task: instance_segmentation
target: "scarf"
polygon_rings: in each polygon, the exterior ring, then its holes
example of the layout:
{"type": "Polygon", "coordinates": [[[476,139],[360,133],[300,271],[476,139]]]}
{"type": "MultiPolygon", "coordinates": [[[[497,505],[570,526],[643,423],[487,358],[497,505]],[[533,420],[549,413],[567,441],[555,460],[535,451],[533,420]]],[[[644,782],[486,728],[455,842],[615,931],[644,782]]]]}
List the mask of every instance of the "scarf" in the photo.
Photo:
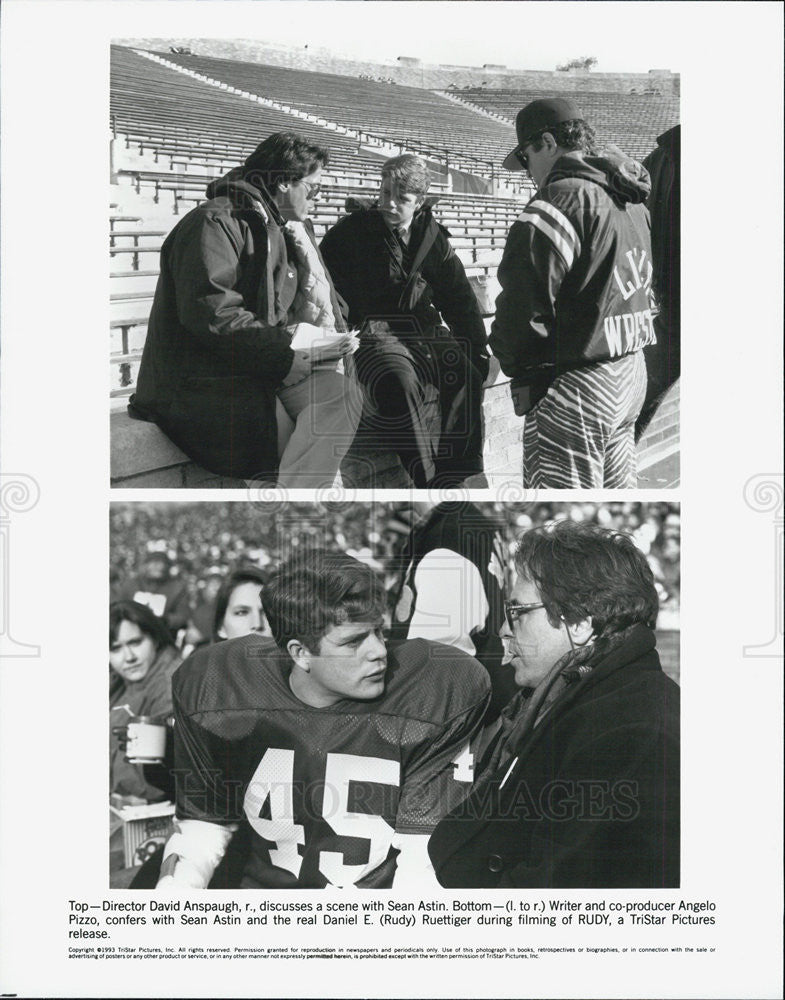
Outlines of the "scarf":
{"type": "Polygon", "coordinates": [[[302,322],[324,328],[344,330],[343,318],[333,308],[332,293],[332,286],[319,252],[303,222],[288,221],[283,231],[290,259],[296,266],[298,273],[298,285],[295,297],[289,309],[287,321],[290,325],[302,322]]]}

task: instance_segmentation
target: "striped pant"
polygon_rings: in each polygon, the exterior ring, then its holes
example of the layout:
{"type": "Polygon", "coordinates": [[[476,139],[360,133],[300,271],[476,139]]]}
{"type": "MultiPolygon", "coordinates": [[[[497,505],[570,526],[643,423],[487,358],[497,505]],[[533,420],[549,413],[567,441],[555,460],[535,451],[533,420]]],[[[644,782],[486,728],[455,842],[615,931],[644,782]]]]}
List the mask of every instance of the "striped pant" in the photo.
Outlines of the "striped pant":
{"type": "Polygon", "coordinates": [[[634,435],[635,422],[643,405],[646,391],[646,368],[643,350],[630,355],[567,372],[557,377],[544,398],[526,415],[523,440],[523,478],[525,488],[634,488],[637,484],[637,466],[634,435]]]}

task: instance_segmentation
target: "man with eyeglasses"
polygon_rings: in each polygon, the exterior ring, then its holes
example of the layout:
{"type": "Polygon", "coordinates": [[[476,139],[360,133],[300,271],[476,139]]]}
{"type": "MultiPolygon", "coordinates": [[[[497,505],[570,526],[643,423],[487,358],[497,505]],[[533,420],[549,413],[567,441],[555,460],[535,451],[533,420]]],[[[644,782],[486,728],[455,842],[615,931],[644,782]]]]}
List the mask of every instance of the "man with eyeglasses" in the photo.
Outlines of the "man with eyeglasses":
{"type": "Polygon", "coordinates": [[[653,631],[659,603],[649,563],[628,536],[592,525],[565,521],[527,531],[514,558],[518,577],[506,607],[506,627],[503,632],[520,691],[505,710],[495,744],[490,746],[471,794],[438,825],[428,845],[439,883],[448,887],[659,888],[679,886],[679,688],[661,669],[653,631]]]}
{"type": "Polygon", "coordinates": [[[556,98],[534,100],[519,112],[516,122],[518,144],[502,163],[508,170],[527,170],[539,190],[511,227],[497,275],[501,287],[489,343],[510,383],[516,414],[525,417],[523,452],[523,484],[529,488],[636,487],[637,475],[634,430],[646,393],[646,367],[642,348],[654,342],[650,221],[644,202],[651,188],[648,172],[612,145],[596,156],[594,132],[570,99],[556,98]]]}
{"type": "Polygon", "coordinates": [[[214,473],[274,483],[285,488],[331,487],[359,422],[363,397],[358,383],[337,370],[339,360],[357,347],[343,320],[337,296],[317,247],[309,217],[318,199],[327,151],[292,133],[275,133],[263,141],[238,168],[207,186],[208,199],[183,217],[167,237],[161,250],[161,268],[135,393],[128,408],[132,416],[153,421],[192,459],[214,473]]]}

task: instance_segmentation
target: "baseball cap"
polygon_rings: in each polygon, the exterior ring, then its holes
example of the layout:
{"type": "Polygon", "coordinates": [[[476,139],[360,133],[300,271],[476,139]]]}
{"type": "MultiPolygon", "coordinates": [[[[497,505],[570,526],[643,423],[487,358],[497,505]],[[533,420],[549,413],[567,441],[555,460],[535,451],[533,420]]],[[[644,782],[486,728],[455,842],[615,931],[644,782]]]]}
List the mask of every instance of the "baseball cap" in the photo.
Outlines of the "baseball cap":
{"type": "Polygon", "coordinates": [[[507,156],[502,163],[503,168],[513,171],[521,171],[523,167],[516,155],[538,134],[563,122],[583,118],[582,114],[573,102],[565,98],[549,98],[532,101],[518,112],[516,119],[516,129],[518,144],[507,156]]]}

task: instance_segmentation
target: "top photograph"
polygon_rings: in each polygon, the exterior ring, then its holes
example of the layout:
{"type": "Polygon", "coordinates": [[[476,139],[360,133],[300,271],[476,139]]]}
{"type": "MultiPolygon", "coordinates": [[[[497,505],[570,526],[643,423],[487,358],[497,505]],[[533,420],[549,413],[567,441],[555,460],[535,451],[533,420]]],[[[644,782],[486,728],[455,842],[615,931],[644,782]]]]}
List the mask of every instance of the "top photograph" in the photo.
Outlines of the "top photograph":
{"type": "Polygon", "coordinates": [[[460,67],[406,56],[376,61],[320,48],[259,41],[117,38],[110,55],[110,372],[111,486],[124,489],[430,490],[435,489],[672,489],[680,484],[680,76],[669,68],[605,73],[593,56],[574,57],[548,71],[493,64],[460,67]]]}

